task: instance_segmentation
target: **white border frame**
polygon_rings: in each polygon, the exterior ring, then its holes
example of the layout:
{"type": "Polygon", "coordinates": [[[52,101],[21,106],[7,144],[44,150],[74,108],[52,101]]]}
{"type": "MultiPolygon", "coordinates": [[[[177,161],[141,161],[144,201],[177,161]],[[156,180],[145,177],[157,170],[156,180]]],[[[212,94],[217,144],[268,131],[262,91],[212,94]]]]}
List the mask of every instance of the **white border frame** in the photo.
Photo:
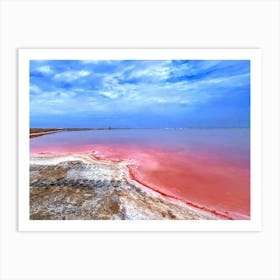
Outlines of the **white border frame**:
{"type": "Polygon", "coordinates": [[[262,108],[262,74],[261,49],[18,49],[18,75],[19,109],[18,119],[19,127],[18,135],[19,159],[19,180],[18,193],[19,197],[18,214],[18,230],[21,231],[171,231],[215,231],[262,231],[262,225],[262,108]],[[62,60],[87,60],[94,59],[98,60],[151,59],[159,60],[170,59],[227,60],[251,60],[251,156],[251,220],[238,220],[230,221],[226,220],[210,221],[203,220],[158,221],[133,221],[69,220],[58,221],[32,220],[29,219],[29,61],[34,59],[47,60],[53,60],[57,59],[62,60]]]}

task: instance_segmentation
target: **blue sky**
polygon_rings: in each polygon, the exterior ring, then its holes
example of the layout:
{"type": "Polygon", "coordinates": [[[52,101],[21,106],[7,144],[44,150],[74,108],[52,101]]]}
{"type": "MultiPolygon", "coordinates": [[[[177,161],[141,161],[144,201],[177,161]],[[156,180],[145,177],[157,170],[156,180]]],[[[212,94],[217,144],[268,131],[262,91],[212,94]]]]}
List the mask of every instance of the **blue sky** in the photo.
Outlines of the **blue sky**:
{"type": "Polygon", "coordinates": [[[33,60],[30,63],[30,127],[37,127],[159,127],[221,127],[250,126],[250,61],[245,60],[124,60],[33,60]]]}

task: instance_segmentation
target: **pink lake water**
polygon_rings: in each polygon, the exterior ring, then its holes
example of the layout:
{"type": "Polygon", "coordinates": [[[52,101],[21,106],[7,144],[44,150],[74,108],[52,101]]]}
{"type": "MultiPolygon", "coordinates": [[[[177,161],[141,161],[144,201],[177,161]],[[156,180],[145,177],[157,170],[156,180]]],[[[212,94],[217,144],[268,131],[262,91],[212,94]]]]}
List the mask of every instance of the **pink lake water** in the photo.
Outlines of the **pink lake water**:
{"type": "Polygon", "coordinates": [[[250,129],[131,129],[127,130],[107,130],[60,132],[30,139],[30,153],[92,153],[95,158],[117,161],[130,161],[129,169],[132,178],[146,186],[168,197],[179,200],[195,207],[209,211],[222,218],[229,219],[250,219],[250,129]]]}

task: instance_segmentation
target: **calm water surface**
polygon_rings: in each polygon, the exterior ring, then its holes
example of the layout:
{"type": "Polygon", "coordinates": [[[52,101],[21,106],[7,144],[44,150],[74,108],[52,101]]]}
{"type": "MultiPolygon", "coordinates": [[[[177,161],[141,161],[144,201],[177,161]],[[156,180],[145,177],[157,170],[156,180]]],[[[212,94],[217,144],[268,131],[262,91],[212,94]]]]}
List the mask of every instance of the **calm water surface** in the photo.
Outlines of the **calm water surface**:
{"type": "Polygon", "coordinates": [[[212,211],[218,212],[235,219],[250,219],[250,129],[144,129],[135,130],[108,130],[61,132],[30,139],[30,153],[65,152],[96,152],[99,157],[114,160],[129,160],[133,162],[132,170],[136,179],[146,185],[158,191],[212,211]]]}

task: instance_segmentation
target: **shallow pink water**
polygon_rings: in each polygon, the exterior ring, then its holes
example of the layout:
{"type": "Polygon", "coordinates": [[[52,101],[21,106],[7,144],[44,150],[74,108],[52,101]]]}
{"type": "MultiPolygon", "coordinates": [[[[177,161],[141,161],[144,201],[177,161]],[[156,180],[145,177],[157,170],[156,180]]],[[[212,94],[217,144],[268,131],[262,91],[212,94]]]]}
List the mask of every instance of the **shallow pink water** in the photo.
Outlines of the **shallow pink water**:
{"type": "Polygon", "coordinates": [[[232,219],[250,219],[250,159],[249,142],[250,136],[248,131],[237,130],[219,131],[214,130],[200,131],[162,131],[158,130],[138,131],[128,130],[126,131],[92,131],[56,133],[32,139],[30,143],[31,153],[48,152],[64,153],[73,152],[85,152],[90,153],[97,158],[117,161],[125,160],[130,162],[130,171],[133,178],[144,185],[167,196],[178,199],[192,205],[212,212],[221,217],[232,219]]]}

